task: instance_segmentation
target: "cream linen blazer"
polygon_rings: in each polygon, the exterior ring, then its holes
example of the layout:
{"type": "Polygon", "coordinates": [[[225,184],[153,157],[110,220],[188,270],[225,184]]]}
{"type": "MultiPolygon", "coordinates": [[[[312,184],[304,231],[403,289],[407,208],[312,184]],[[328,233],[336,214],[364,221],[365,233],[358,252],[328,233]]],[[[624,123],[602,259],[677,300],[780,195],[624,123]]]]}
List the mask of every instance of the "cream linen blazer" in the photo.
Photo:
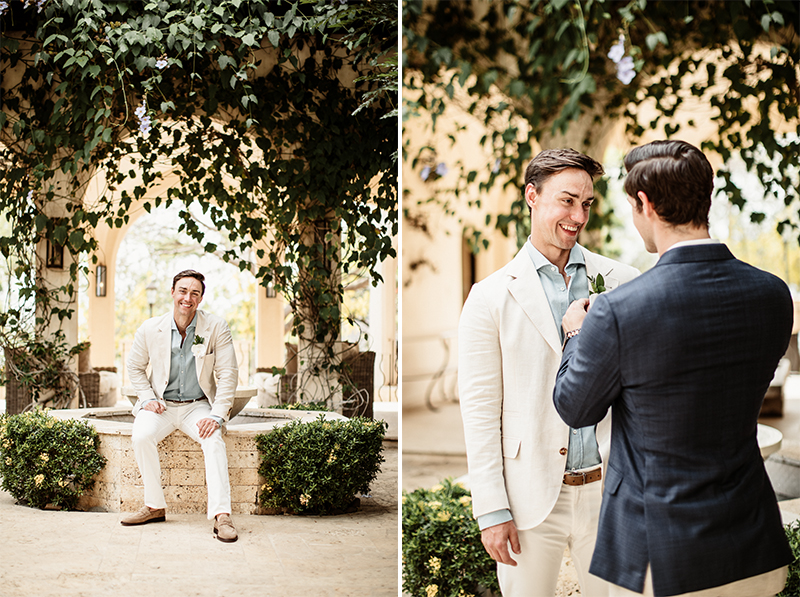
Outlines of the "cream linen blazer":
{"type": "MultiPolygon", "coordinates": [[[[199,384],[212,405],[211,415],[219,416],[224,421],[228,421],[238,381],[238,366],[230,330],[225,319],[198,309],[195,336],[204,338],[204,343],[192,347],[199,384]]],[[[143,402],[153,399],[163,400],[163,394],[168,384],[171,360],[171,328],[173,317],[171,313],[149,319],[137,330],[127,363],[130,381],[139,398],[133,409],[134,416],[140,410],[143,402]]]]}
{"type": "MultiPolygon", "coordinates": [[[[465,437],[474,517],[503,509],[510,509],[516,526],[522,530],[535,527],[545,520],[554,506],[561,489],[570,429],[561,419],[553,405],[553,389],[562,354],[560,336],[538,274],[524,246],[511,262],[473,287],[463,307],[459,325],[458,387],[465,437]]],[[[580,248],[584,255],[588,277],[603,274],[607,290],[638,276],[639,270],[580,248]]],[[[610,438],[610,415],[597,426],[597,437],[603,462],[607,460],[610,438]]]]}

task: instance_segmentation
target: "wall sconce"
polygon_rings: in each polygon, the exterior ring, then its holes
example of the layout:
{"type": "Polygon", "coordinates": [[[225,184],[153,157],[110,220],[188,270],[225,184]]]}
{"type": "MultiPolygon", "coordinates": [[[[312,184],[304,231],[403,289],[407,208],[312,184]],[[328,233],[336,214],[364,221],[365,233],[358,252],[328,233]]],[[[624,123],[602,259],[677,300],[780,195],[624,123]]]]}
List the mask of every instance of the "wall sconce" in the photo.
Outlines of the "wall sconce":
{"type": "Polygon", "coordinates": [[[96,273],[95,288],[96,297],[105,297],[107,294],[107,287],[106,283],[107,267],[104,265],[98,265],[96,269],[96,273]]]}
{"type": "Polygon", "coordinates": [[[270,283],[267,284],[266,289],[266,298],[276,298],[276,293],[274,285],[271,281],[270,283]]]}
{"type": "Polygon", "coordinates": [[[46,267],[50,269],[63,269],[64,253],[64,245],[53,245],[48,238],[46,248],[46,267]]]}

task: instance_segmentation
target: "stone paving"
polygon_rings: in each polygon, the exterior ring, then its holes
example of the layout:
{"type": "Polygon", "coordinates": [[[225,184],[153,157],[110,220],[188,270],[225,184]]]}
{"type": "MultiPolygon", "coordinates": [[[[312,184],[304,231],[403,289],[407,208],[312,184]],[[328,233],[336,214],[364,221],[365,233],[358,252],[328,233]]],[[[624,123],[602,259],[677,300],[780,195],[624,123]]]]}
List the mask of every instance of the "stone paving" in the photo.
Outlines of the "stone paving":
{"type": "Polygon", "coordinates": [[[398,443],[386,440],[382,470],[372,488],[372,498],[362,500],[362,509],[353,514],[324,517],[237,515],[233,517],[240,539],[231,545],[213,539],[212,524],[204,514],[167,514],[167,522],[126,528],[119,524],[122,513],[44,511],[17,505],[9,494],[0,491],[0,597],[220,597],[224,596],[259,597],[397,596],[399,588],[398,557],[398,443]]]}

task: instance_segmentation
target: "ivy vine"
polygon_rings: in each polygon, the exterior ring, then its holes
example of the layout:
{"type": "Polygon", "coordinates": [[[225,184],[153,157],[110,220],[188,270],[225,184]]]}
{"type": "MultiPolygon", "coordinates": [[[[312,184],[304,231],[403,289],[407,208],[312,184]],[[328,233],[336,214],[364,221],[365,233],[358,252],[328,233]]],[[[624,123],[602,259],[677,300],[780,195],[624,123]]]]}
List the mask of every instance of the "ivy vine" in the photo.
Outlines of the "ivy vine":
{"type": "Polygon", "coordinates": [[[341,274],[360,269],[378,284],[377,264],[395,253],[396,217],[397,5],[393,2],[350,3],[321,0],[156,0],[134,3],[99,0],[46,0],[37,4],[12,2],[3,15],[0,55],[4,74],[0,121],[0,211],[9,222],[8,232],[0,236],[0,251],[7,260],[14,283],[14,301],[0,312],[0,323],[39,337],[51,319],[71,318],[76,284],[87,268],[79,266],[81,256],[94,254],[98,247],[94,232],[101,223],[117,228],[127,223],[134,201],[144,201],[145,209],[179,202],[185,231],[212,253],[220,248],[204,240],[204,230],[192,218],[189,208],[196,204],[231,241],[221,258],[253,272],[262,286],[273,284],[294,309],[296,333],[321,348],[317,370],[335,367],[334,343],[340,326],[341,274]],[[70,281],[57,288],[46,288],[41,247],[47,243],[66,250],[70,281]],[[91,205],[83,199],[89,182],[100,177],[106,186],[91,205]],[[153,197],[166,175],[177,177],[178,184],[153,197]]]}
{"type": "MultiPolygon", "coordinates": [[[[458,163],[447,165],[458,172],[455,183],[447,188],[440,183],[438,197],[467,196],[471,205],[480,204],[478,196],[497,184],[516,185],[533,153],[533,140],[547,148],[572,127],[584,133],[578,150],[589,148],[610,121],[625,120],[630,141],[635,144],[647,131],[662,129],[667,138],[679,138],[683,130],[669,119],[691,100],[699,98],[712,106],[715,133],[702,143],[702,149],[717,153],[726,162],[738,152],[748,169],[757,173],[769,199],[789,207],[791,215],[776,225],[782,234],[793,230],[800,242],[800,202],[798,168],[800,161],[800,88],[798,24],[800,13],[796,2],[777,0],[710,1],[612,0],[497,0],[489,3],[403,0],[405,119],[424,117],[435,132],[446,106],[457,106],[487,129],[480,143],[493,153],[493,159],[482,172],[458,163]],[[655,106],[656,116],[646,123],[642,119],[644,105],[655,106]]],[[[509,213],[493,217],[494,225],[507,234],[513,223],[521,240],[528,234],[528,211],[520,194],[509,213]]],[[[402,159],[422,172],[438,148],[404,139],[402,159]]],[[[726,165],[718,173],[722,180],[717,190],[741,208],[748,199],[732,179],[726,165]]],[[[458,124],[448,131],[451,143],[457,142],[458,124]]],[[[754,212],[752,220],[761,221],[765,215],[754,212]]],[[[604,221],[595,219],[588,226],[602,226],[604,221]]],[[[439,199],[446,209],[452,209],[445,199],[439,199]]]]}

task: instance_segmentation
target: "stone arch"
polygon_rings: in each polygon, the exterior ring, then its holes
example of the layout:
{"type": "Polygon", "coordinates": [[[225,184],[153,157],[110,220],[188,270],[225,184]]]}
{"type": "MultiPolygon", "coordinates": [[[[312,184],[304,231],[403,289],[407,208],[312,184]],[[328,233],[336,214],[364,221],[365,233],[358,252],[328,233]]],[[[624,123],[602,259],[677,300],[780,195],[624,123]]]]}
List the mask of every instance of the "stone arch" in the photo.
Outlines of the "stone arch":
{"type": "MultiPolygon", "coordinates": [[[[117,256],[120,245],[130,230],[141,217],[147,214],[143,205],[152,200],[149,196],[133,201],[128,212],[129,220],[120,227],[111,227],[102,221],[95,230],[98,248],[95,253],[97,264],[91,266],[87,296],[88,308],[89,339],[92,343],[92,357],[93,365],[99,367],[113,367],[115,356],[114,322],[116,297],[115,286],[117,256]],[[106,267],[106,295],[102,297],[96,296],[96,270],[98,264],[106,267]]],[[[261,287],[257,287],[256,296],[256,368],[281,367],[284,360],[283,353],[284,299],[279,295],[269,299],[261,287]]]]}

